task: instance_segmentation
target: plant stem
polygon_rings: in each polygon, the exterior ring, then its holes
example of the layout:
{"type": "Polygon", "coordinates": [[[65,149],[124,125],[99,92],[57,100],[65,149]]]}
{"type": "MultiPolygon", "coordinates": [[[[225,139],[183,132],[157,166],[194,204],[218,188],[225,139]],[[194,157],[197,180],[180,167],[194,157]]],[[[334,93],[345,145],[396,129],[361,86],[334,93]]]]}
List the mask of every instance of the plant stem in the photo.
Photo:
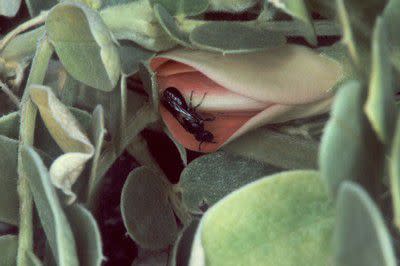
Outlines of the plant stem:
{"type": "Polygon", "coordinates": [[[20,105],[20,102],[17,96],[10,90],[6,84],[1,81],[0,82],[0,88],[11,100],[19,109],[20,105]]]}
{"type": "Polygon", "coordinates": [[[33,234],[32,213],[33,201],[29,185],[29,178],[23,169],[23,164],[20,151],[23,145],[33,145],[34,139],[34,134],[37,109],[36,107],[30,98],[30,85],[35,84],[42,84],[46,73],[49,61],[53,52],[53,49],[45,35],[38,44],[22,99],[21,104],[21,111],[20,115],[21,119],[20,130],[20,139],[18,157],[18,189],[20,210],[19,235],[17,261],[17,266],[26,266],[30,265],[27,257],[29,252],[32,252],[33,248],[33,234]]]}
{"type": "Polygon", "coordinates": [[[33,27],[44,23],[46,19],[49,12],[50,11],[42,11],[39,15],[21,24],[16,28],[8,33],[4,37],[0,42],[0,51],[2,51],[7,44],[8,43],[16,36],[21,33],[33,27]]]}

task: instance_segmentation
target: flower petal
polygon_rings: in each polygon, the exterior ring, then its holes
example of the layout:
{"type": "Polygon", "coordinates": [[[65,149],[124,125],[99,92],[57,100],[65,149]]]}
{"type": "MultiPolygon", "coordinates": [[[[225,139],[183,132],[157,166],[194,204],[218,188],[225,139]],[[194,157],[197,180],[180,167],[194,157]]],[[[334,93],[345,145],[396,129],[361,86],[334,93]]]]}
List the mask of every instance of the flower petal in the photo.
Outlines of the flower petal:
{"type": "Polygon", "coordinates": [[[311,49],[296,45],[284,45],[260,52],[245,54],[230,54],[226,55],[197,50],[177,49],[160,55],[149,62],[152,68],[158,73],[158,68],[162,64],[167,64],[166,58],[193,67],[218,84],[234,92],[259,101],[279,103],[287,105],[294,104],[304,104],[332,96],[330,90],[343,75],[341,67],[339,63],[321,55],[311,49]]]}

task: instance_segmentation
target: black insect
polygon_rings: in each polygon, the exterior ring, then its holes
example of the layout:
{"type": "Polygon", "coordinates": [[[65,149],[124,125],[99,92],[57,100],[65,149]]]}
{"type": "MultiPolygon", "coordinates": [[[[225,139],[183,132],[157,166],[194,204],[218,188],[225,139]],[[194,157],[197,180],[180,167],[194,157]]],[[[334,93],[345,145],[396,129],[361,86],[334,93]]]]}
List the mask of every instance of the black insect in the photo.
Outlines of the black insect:
{"type": "Polygon", "coordinates": [[[163,106],[175,117],[185,130],[194,135],[195,139],[199,142],[199,151],[201,150],[201,146],[203,142],[212,143],[216,143],[214,140],[214,135],[210,132],[204,129],[204,122],[214,120],[214,118],[203,118],[196,110],[201,104],[206,94],[205,93],[203,97],[199,104],[192,106],[192,100],[193,90],[190,96],[189,106],[185,99],[178,89],[174,87],[169,87],[164,90],[160,100],[163,106]]]}

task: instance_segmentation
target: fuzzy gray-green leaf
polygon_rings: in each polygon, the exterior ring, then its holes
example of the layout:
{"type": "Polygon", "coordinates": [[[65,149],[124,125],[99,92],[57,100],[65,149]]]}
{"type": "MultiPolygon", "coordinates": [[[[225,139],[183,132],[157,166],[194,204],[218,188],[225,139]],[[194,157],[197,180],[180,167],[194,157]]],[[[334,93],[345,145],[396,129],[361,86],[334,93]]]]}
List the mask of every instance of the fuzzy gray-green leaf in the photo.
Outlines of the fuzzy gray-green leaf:
{"type": "Polygon", "coordinates": [[[4,235],[0,236],[0,265],[5,266],[14,266],[16,265],[16,261],[18,242],[18,237],[15,235],[4,235]]]}

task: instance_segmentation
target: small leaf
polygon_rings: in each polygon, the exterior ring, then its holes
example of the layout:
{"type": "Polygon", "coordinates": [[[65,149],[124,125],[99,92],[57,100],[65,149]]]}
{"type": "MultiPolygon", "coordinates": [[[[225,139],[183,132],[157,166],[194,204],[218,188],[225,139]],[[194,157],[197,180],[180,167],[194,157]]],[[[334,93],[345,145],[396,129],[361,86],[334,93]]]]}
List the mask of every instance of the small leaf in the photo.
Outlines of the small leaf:
{"type": "Polygon", "coordinates": [[[232,193],[213,206],[203,217],[198,228],[195,238],[189,265],[258,265],[261,261],[263,265],[328,265],[332,255],[331,239],[334,225],[334,209],[318,173],[314,171],[292,171],[278,174],[258,180],[232,193]]]}
{"type": "Polygon", "coordinates": [[[170,203],[168,199],[168,194],[170,193],[171,187],[163,177],[147,168],[141,166],[130,173],[124,185],[121,196],[121,212],[125,226],[131,238],[137,242],[141,247],[151,249],[158,249],[165,248],[175,240],[178,230],[173,211],[170,203]]]}
{"type": "Polygon", "coordinates": [[[245,185],[266,175],[274,173],[280,170],[274,167],[269,166],[259,162],[236,155],[232,155],[222,152],[215,153],[203,156],[191,162],[183,171],[180,178],[179,189],[182,193],[182,201],[191,212],[196,213],[201,213],[201,208],[211,206],[231,192],[245,185]]]}
{"type": "Polygon", "coordinates": [[[32,16],[30,17],[34,17],[37,15],[42,11],[50,9],[50,8],[58,3],[58,1],[56,0],[25,0],[26,4],[28,8],[29,14],[32,16]]]}
{"type": "Polygon", "coordinates": [[[57,53],[62,63],[68,72],[76,79],[92,87],[105,91],[111,91],[117,84],[121,71],[119,54],[117,49],[113,42],[111,34],[98,13],[84,5],[77,3],[66,3],[59,4],[51,10],[46,21],[46,29],[49,39],[54,46],[57,53]]]}
{"type": "Polygon", "coordinates": [[[394,129],[397,109],[395,103],[394,95],[395,93],[394,86],[393,69],[390,61],[389,46],[389,41],[386,28],[386,24],[383,18],[378,18],[375,27],[373,35],[372,52],[372,64],[370,77],[369,92],[367,101],[364,108],[367,116],[371,124],[381,141],[386,144],[390,144],[394,129]]]}
{"type": "Polygon", "coordinates": [[[18,139],[19,137],[19,114],[18,112],[14,112],[0,117],[0,135],[2,135],[12,139],[18,139]]]}
{"type": "Polygon", "coordinates": [[[390,170],[390,182],[391,194],[392,198],[394,222],[398,229],[400,230],[400,115],[398,119],[395,133],[391,152],[390,165],[389,164],[390,170]]]}
{"type": "Polygon", "coordinates": [[[15,235],[4,235],[0,236],[0,265],[5,266],[14,266],[16,265],[16,261],[18,244],[18,237],[15,235]]]}
{"type": "Polygon", "coordinates": [[[157,113],[159,112],[159,91],[157,83],[157,79],[156,75],[152,70],[148,64],[149,63],[142,63],[140,64],[139,65],[139,72],[140,78],[143,82],[143,86],[149,96],[154,112],[157,113]]]}
{"type": "Polygon", "coordinates": [[[21,0],[11,0],[13,1],[5,0],[0,0],[0,16],[13,17],[16,15],[19,9],[21,4],[21,0]]]}
{"type": "Polygon", "coordinates": [[[178,266],[189,265],[190,256],[191,252],[191,248],[193,243],[194,237],[199,224],[199,220],[193,220],[189,225],[182,230],[175,243],[173,248],[172,253],[170,256],[170,264],[168,265],[174,266],[178,266]]]}
{"type": "Polygon", "coordinates": [[[181,30],[174,19],[162,5],[156,4],[154,8],[155,15],[158,20],[158,21],[166,33],[175,41],[181,45],[188,47],[192,47],[191,46],[189,38],[189,34],[181,30]]]}
{"type": "Polygon", "coordinates": [[[64,154],[58,157],[52,164],[50,168],[50,172],[51,180],[56,187],[62,189],[64,193],[70,196],[70,201],[75,200],[75,195],[71,190],[72,186],[81,173],[87,161],[93,156],[94,148],[78,123],[67,107],[62,104],[55,96],[51,89],[45,86],[35,85],[30,88],[32,101],[37,105],[42,118],[47,128],[59,147],[63,150],[64,154]]]}
{"type": "Polygon", "coordinates": [[[66,213],[76,240],[77,247],[77,251],[80,265],[91,266],[100,266],[103,259],[102,248],[102,243],[99,229],[95,219],[89,211],[79,204],[75,204],[66,208],[66,213]]]}
{"type": "Polygon", "coordinates": [[[389,42],[385,45],[389,45],[391,54],[390,59],[393,63],[397,70],[400,71],[400,34],[397,26],[399,22],[400,14],[400,0],[389,0],[385,8],[383,15],[385,21],[387,21],[385,29],[388,31],[389,42]]]}
{"type": "Polygon", "coordinates": [[[50,181],[50,176],[40,157],[31,147],[23,146],[21,154],[24,172],[29,173],[29,183],[42,226],[45,232],[52,251],[58,265],[69,266],[79,265],[77,257],[74,238],[71,229],[58,198],[57,194],[50,181]]]}
{"type": "Polygon", "coordinates": [[[30,265],[35,266],[43,266],[43,263],[38,259],[34,253],[30,252],[28,252],[28,260],[30,263],[30,265]]]}
{"type": "Polygon", "coordinates": [[[158,4],[162,6],[166,9],[166,11],[173,15],[178,15],[193,16],[198,15],[206,11],[209,5],[208,1],[206,0],[150,0],[154,5],[158,4]]]}
{"type": "Polygon", "coordinates": [[[338,92],[333,107],[330,119],[325,128],[321,143],[320,155],[319,159],[321,175],[332,193],[335,194],[340,184],[343,180],[356,180],[372,190],[378,189],[376,183],[381,181],[377,178],[382,176],[383,160],[383,149],[372,129],[363,111],[364,102],[366,97],[366,89],[357,81],[352,80],[344,83],[338,92]]]}
{"type": "Polygon", "coordinates": [[[120,56],[121,58],[121,62],[122,72],[127,76],[129,76],[135,74],[139,69],[139,63],[147,60],[153,56],[154,52],[144,49],[141,47],[132,42],[128,41],[120,41],[120,46],[118,47],[120,56]]]}
{"type": "Polygon", "coordinates": [[[367,266],[374,266],[378,265],[387,266],[393,266],[397,265],[395,256],[389,232],[385,225],[383,218],[379,210],[367,193],[359,185],[349,182],[344,182],[341,186],[338,194],[337,205],[337,217],[334,242],[335,257],[334,255],[335,265],[348,266],[356,266],[360,265],[367,266]]]}
{"type": "Polygon", "coordinates": [[[244,25],[239,22],[209,22],[194,29],[190,34],[190,40],[193,44],[195,46],[201,49],[225,53],[244,53],[263,50],[283,44],[287,41],[282,33],[259,29],[254,26],[253,27],[244,25]]]}
{"type": "Polygon", "coordinates": [[[223,150],[231,153],[236,154],[285,169],[317,169],[318,153],[319,144],[315,141],[306,139],[296,136],[292,136],[284,134],[265,128],[259,128],[244,135],[222,147],[223,150]]]}
{"type": "Polygon", "coordinates": [[[17,182],[18,178],[17,169],[17,163],[18,141],[16,140],[10,139],[4,136],[0,136],[0,181],[0,221],[15,225],[18,225],[19,217],[19,199],[17,191],[17,182]]]}
{"type": "Polygon", "coordinates": [[[317,40],[315,30],[313,25],[312,18],[307,6],[306,2],[303,0],[271,0],[270,3],[281,9],[286,13],[303,22],[305,26],[304,29],[304,36],[309,43],[313,45],[317,45],[317,40]]]}

